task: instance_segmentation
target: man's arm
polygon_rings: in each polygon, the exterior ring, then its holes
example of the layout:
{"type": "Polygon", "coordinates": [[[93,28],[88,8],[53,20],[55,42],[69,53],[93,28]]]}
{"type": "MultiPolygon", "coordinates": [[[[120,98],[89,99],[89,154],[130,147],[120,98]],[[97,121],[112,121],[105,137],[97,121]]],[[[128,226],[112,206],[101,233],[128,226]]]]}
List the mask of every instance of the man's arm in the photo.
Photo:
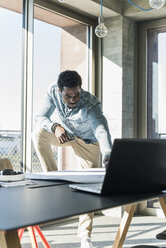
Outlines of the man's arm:
{"type": "Polygon", "coordinates": [[[51,131],[51,128],[54,123],[55,122],[52,122],[50,118],[55,109],[55,105],[54,104],[51,96],[50,89],[46,92],[46,94],[43,101],[42,101],[39,112],[38,113],[36,116],[35,121],[36,119],[37,128],[41,127],[45,128],[50,131],[51,131]]]}
{"type": "MultiPolygon", "coordinates": [[[[70,138],[67,133],[65,129],[58,123],[54,123],[50,118],[54,111],[56,107],[53,101],[53,98],[52,87],[49,87],[49,88],[42,103],[41,104],[40,110],[37,116],[36,115],[37,128],[43,127],[44,128],[55,134],[61,144],[65,143],[70,141],[70,138]]],[[[54,93],[55,95],[55,92],[54,93]]]]}
{"type": "Polygon", "coordinates": [[[88,119],[90,120],[92,129],[97,140],[98,140],[100,147],[101,152],[103,156],[103,163],[106,164],[107,164],[111,151],[112,145],[111,136],[109,130],[107,121],[102,111],[101,106],[102,105],[98,104],[94,106],[93,106],[89,112],[88,115],[88,119]]]}

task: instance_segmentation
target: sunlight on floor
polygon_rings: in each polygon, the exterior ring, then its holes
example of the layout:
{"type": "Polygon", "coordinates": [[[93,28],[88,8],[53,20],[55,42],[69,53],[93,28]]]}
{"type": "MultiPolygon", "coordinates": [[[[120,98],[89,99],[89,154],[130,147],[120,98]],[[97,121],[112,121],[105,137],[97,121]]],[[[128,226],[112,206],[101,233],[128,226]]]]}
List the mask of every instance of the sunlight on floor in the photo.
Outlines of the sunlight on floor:
{"type": "MultiPolygon", "coordinates": [[[[155,245],[161,247],[166,247],[166,241],[160,241],[155,238],[156,234],[166,229],[166,222],[164,218],[161,218],[149,216],[145,217],[146,216],[141,216],[137,217],[134,217],[128,232],[127,237],[123,246],[123,248],[130,248],[135,245],[155,245]]],[[[80,248],[80,241],[78,237],[77,238],[77,233],[78,219],[73,219],[68,221],[46,226],[41,227],[42,231],[46,238],[52,248],[80,248]]],[[[118,227],[120,222],[120,218],[106,216],[100,215],[96,215],[94,219],[93,231],[92,236],[92,240],[95,247],[100,248],[108,248],[112,247],[114,238],[115,238],[118,227]]],[[[32,247],[30,243],[29,233],[26,231],[23,236],[21,244],[23,248],[30,248],[32,247]]],[[[39,248],[43,248],[41,241],[37,238],[39,242],[39,248]]]]}

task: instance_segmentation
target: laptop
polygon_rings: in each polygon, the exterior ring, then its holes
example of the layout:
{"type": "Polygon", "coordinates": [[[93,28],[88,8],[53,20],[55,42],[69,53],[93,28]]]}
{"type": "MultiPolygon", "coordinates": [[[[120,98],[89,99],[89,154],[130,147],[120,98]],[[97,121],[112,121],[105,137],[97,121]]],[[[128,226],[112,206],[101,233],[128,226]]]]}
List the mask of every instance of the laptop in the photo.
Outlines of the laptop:
{"type": "Polygon", "coordinates": [[[90,192],[99,194],[104,195],[125,194],[134,193],[146,193],[157,192],[162,190],[166,190],[166,140],[158,139],[115,139],[113,145],[106,172],[103,183],[97,184],[71,184],[69,185],[72,189],[90,192]]]}

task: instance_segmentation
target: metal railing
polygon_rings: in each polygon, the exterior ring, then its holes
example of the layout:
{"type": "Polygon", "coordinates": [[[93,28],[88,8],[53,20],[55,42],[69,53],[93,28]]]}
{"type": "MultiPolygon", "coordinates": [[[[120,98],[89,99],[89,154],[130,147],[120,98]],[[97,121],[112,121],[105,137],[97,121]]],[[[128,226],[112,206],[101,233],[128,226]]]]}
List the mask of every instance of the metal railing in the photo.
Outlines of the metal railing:
{"type": "MultiPolygon", "coordinates": [[[[21,151],[21,131],[7,130],[0,130],[0,158],[7,158],[11,161],[14,170],[18,171],[22,170],[21,163],[21,155],[20,157],[21,151]]],[[[32,171],[34,172],[38,172],[42,171],[41,165],[37,155],[34,147],[32,143],[32,171]]],[[[57,160],[57,149],[54,149],[54,155],[56,162],[57,160]]]]}
{"type": "Polygon", "coordinates": [[[10,130],[12,131],[6,130],[0,130],[0,158],[8,158],[11,162],[13,166],[14,169],[18,171],[19,170],[21,170],[20,165],[20,161],[21,141],[21,133],[20,131],[16,131],[10,130]]]}

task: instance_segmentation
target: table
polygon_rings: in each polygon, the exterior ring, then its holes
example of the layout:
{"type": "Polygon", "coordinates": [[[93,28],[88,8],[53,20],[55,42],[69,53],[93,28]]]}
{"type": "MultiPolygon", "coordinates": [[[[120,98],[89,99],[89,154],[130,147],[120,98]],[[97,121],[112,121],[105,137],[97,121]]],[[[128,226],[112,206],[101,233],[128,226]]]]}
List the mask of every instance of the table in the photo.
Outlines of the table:
{"type": "MultiPolygon", "coordinates": [[[[130,195],[101,196],[99,195],[75,191],[74,191],[66,184],[61,185],[48,185],[37,187],[30,185],[19,187],[5,188],[1,187],[0,190],[0,247],[7,248],[20,248],[21,246],[18,239],[17,229],[24,227],[42,224],[75,216],[89,212],[94,212],[96,211],[135,203],[156,198],[165,199],[166,193],[161,193],[161,192],[130,195]]],[[[122,242],[125,235],[120,239],[116,239],[116,247],[120,248],[120,242],[122,242]]],[[[164,208],[165,206],[165,200],[164,202],[164,208]]]]}

